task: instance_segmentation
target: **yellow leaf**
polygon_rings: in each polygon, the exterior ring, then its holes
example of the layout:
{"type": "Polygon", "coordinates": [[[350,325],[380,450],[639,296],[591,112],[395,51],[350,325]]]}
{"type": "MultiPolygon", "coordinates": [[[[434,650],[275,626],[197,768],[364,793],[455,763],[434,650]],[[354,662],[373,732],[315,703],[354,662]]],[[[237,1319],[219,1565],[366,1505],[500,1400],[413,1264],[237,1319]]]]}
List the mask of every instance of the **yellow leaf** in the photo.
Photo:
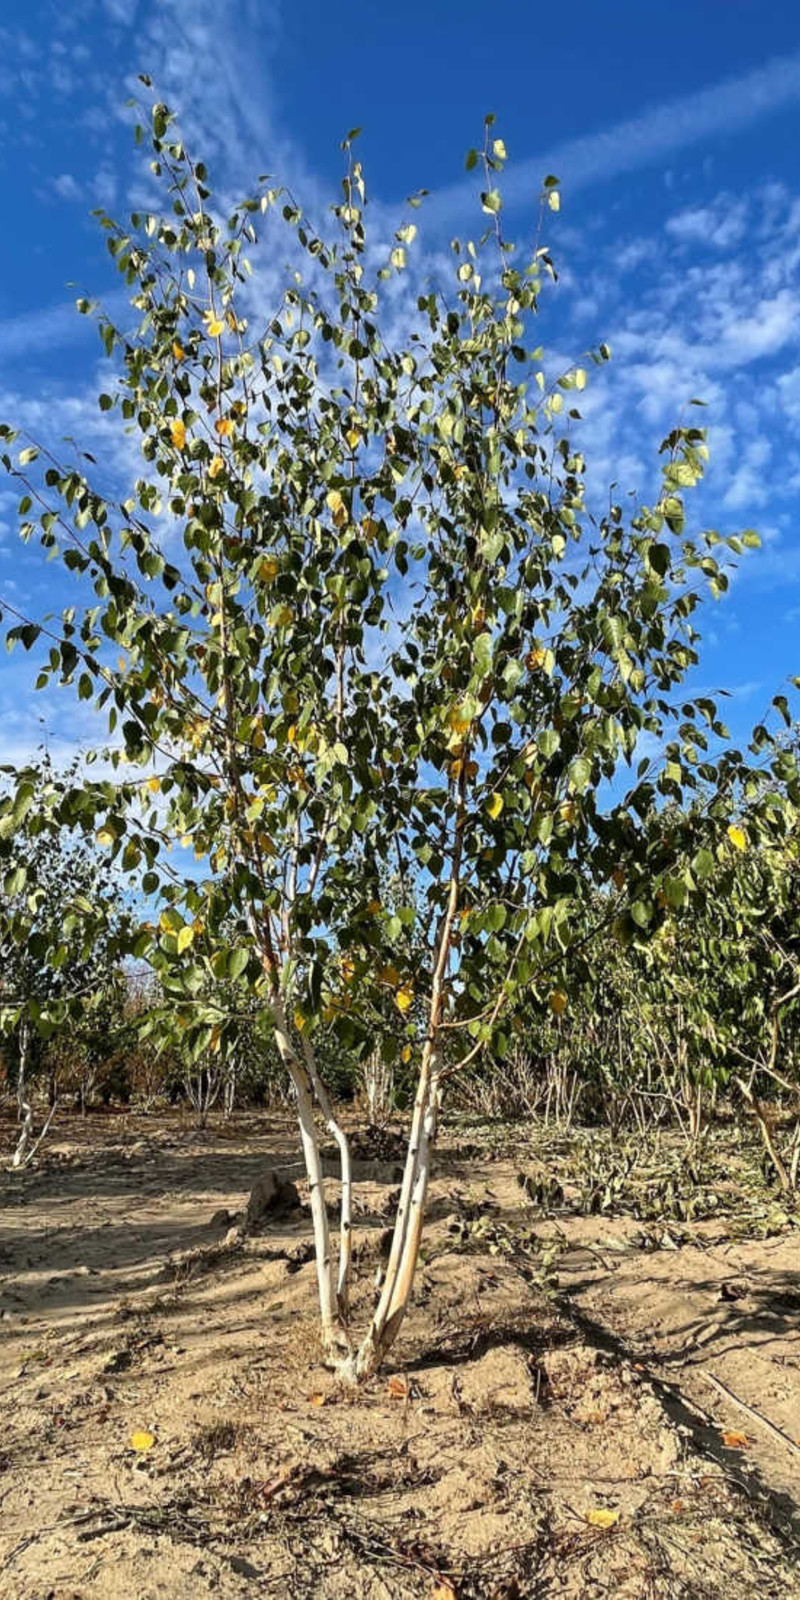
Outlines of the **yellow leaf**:
{"type": "Polygon", "coordinates": [[[212,480],[216,479],[223,470],[225,464],[223,459],[219,454],[212,458],[208,468],[208,475],[212,480]]]}
{"type": "Polygon", "coordinates": [[[224,329],[224,321],[215,316],[213,311],[209,310],[204,315],[208,334],[213,338],[219,337],[222,333],[224,329]]]}
{"type": "Polygon", "coordinates": [[[181,345],[177,342],[174,342],[172,346],[172,353],[176,362],[181,362],[185,357],[185,352],[181,345]]]}
{"type": "Polygon", "coordinates": [[[161,780],[156,776],[152,776],[147,782],[147,788],[154,793],[159,793],[161,786],[161,780]]]}
{"type": "Polygon", "coordinates": [[[177,938],[177,950],[180,955],[192,944],[195,936],[195,931],[192,925],[185,925],[178,931],[177,938]]]}
{"type": "Polygon", "coordinates": [[[403,1046],[401,1053],[401,1060],[403,1064],[407,1064],[410,1062],[412,1054],[412,1049],[410,1045],[403,1046]]]}
{"type": "Polygon", "coordinates": [[[288,626],[292,622],[294,614],[290,606],[286,604],[277,607],[272,614],[271,619],[275,626],[282,627],[288,626]]]}
{"type": "Polygon", "coordinates": [[[258,574],[259,578],[264,582],[270,582],[274,580],[279,570],[279,563],[275,557],[266,557],[259,563],[258,574]]]}
{"type": "Polygon", "coordinates": [[[503,797],[499,793],[495,792],[490,797],[487,806],[487,812],[492,819],[497,819],[503,811],[504,805],[503,797]]]}
{"type": "Polygon", "coordinates": [[[577,812],[576,804],[572,801],[564,801],[560,807],[560,815],[563,820],[570,824],[574,822],[577,812]]]}
{"type": "Polygon", "coordinates": [[[575,380],[576,388],[581,391],[585,389],[587,380],[587,375],[584,369],[578,368],[575,373],[575,380]]]}
{"type": "Polygon", "coordinates": [[[728,837],[733,845],[740,851],[744,852],[747,847],[747,837],[743,829],[736,825],[730,825],[727,830],[728,837]]]}
{"type": "Polygon", "coordinates": [[[215,430],[220,437],[230,437],[234,431],[234,422],[229,418],[218,418],[215,423],[215,430]]]}
{"type": "Polygon", "coordinates": [[[410,985],[404,985],[395,993],[395,1002],[402,1013],[405,1014],[412,1006],[414,997],[413,990],[410,985]]]}
{"type": "Polygon", "coordinates": [[[466,708],[460,705],[456,705],[450,708],[447,717],[447,723],[453,732],[460,735],[470,728],[472,718],[466,708]]]}
{"type": "Polygon", "coordinates": [[[346,505],[340,492],[335,489],[331,489],[326,496],[326,503],[332,514],[334,524],[337,528],[342,526],[346,522],[348,513],[346,505]]]}
{"type": "Polygon", "coordinates": [[[529,670],[535,670],[541,667],[545,663],[547,653],[545,647],[541,645],[534,645],[527,654],[525,658],[525,663],[529,670]]]}
{"type": "Polygon", "coordinates": [[[95,838],[100,845],[113,845],[115,841],[115,835],[110,829],[102,828],[97,831],[95,838]]]}
{"type": "Polygon", "coordinates": [[[303,1032],[306,1026],[306,1019],[303,1013],[299,1008],[294,1011],[294,1024],[298,1032],[303,1032]]]}
{"type": "Polygon", "coordinates": [[[558,189],[551,189],[549,192],[547,197],[549,206],[552,211],[557,212],[560,210],[560,195],[558,189]]]}
{"type": "Polygon", "coordinates": [[[314,1393],[309,1398],[311,1404],[320,1407],[325,1405],[327,1397],[322,1393],[314,1393]]]}
{"type": "Polygon", "coordinates": [[[562,990],[553,990],[548,997],[548,1003],[551,1009],[556,1015],[561,1016],[566,1012],[568,1004],[568,997],[562,990]]]}
{"type": "Polygon", "coordinates": [[[181,419],[175,419],[170,426],[170,430],[172,442],[175,447],[180,450],[184,448],[186,440],[186,432],[185,425],[181,419]]]}
{"type": "Polygon", "coordinates": [[[603,1529],[609,1529],[617,1523],[621,1514],[619,1509],[613,1510],[608,1508],[598,1507],[589,1510],[586,1515],[586,1521],[592,1526],[603,1529]]]}
{"type": "Polygon", "coordinates": [[[155,1444],[155,1437],[151,1432],[143,1430],[137,1430],[132,1433],[130,1437],[130,1445],[133,1450],[137,1452],[145,1452],[150,1450],[155,1444]]]}
{"type": "Polygon", "coordinates": [[[733,1431],[728,1431],[723,1433],[723,1443],[727,1449],[744,1450],[749,1447],[749,1440],[744,1434],[733,1431]]]}
{"type": "Polygon", "coordinates": [[[346,438],[348,443],[352,449],[355,449],[361,441],[362,436],[360,432],[357,428],[351,428],[346,434],[346,438]]]}

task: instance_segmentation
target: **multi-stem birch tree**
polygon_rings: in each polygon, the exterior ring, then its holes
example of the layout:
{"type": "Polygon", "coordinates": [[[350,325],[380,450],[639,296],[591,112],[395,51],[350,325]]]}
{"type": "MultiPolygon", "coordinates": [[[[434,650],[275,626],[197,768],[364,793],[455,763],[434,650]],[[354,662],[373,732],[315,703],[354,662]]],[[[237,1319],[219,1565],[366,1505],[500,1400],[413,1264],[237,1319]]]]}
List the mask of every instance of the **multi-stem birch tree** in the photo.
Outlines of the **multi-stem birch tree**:
{"type": "MultiPolygon", "coordinates": [[[[236,1022],[208,1000],[208,978],[243,985],[257,997],[295,1090],[313,1219],[323,1342],[330,1359],[356,1379],[371,1373],[390,1350],[410,1301],[443,1086],[451,1072],[503,1044],[504,1016],[521,986],[558,1010],[567,1000],[552,978],[581,923],[584,884],[605,884],[612,913],[646,923],[680,847],[653,861],[645,821],[658,792],[679,794],[711,770],[695,708],[670,701],[697,655],[691,619],[702,589],[725,587],[711,535],[684,537],[682,493],[701,477],[706,451],[701,431],[683,426],[668,438],[656,501],[627,520],[617,504],[597,521],[588,510],[574,401],[606,349],[551,380],[533,332],[543,278],[554,270],[543,243],[516,251],[503,238],[497,177],[506,156],[487,119],[485,148],[467,161],[485,173],[481,242],[454,243],[452,283],[401,294],[413,280],[414,220],[366,247],[364,175],[348,138],[343,194],[327,236],[307,221],[292,195],[268,182],[224,219],[163,105],[152,109],[153,170],[165,193],[165,210],[134,216],[127,231],[103,219],[110,249],[140,317],[134,334],[100,314],[100,333],[119,376],[98,403],[141,443],[142,472],[115,501],[97,491],[91,460],[64,467],[47,444],[5,431],[5,467],[22,485],[22,536],[61,558],[92,602],[45,626],[12,614],[12,637],[45,654],[37,682],[70,684],[108,720],[116,776],[75,783],[60,815],[95,831],[116,865],[158,904],[135,949],[165,976],[197,1055],[233,1040],[236,1022]],[[414,1066],[416,1088],[405,1169],[384,1285],[359,1342],[351,1318],[352,1188],[348,1142],[318,1067],[315,1038],[327,1026],[354,1052],[370,1046],[368,1013],[390,997],[402,1060],[414,1066]],[[342,1193],[338,1252],[332,1242],[315,1110],[340,1148],[342,1193]],[[660,771],[639,769],[624,796],[607,785],[645,732],[668,744],[660,771]],[[269,314],[259,312],[258,265],[284,248],[289,233],[294,262],[269,314]],[[264,227],[254,278],[244,257],[264,227]],[[399,889],[388,905],[382,893],[387,871],[399,889]]],[[[558,210],[556,180],[545,180],[541,217],[558,210]]]]}

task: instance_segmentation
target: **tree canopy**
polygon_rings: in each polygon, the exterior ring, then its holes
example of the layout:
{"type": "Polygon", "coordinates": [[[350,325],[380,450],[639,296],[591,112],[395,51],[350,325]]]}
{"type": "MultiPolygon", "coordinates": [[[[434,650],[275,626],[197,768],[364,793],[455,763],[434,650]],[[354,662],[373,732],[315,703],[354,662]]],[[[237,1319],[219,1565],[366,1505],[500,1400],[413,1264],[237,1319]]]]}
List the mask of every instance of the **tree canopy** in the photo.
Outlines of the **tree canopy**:
{"type": "MultiPolygon", "coordinates": [[[[343,192],[327,232],[314,228],[290,192],[267,181],[224,217],[204,166],[188,154],[166,106],[154,104],[149,132],[162,207],[102,227],[140,320],[132,333],[98,312],[100,336],[118,375],[98,401],[138,443],[143,467],[116,499],[100,493],[90,458],[65,467],[46,443],[2,429],[4,467],[21,486],[21,534],[75,574],[78,600],[55,623],[13,616],[8,642],[45,652],[36,684],[60,683],[91,703],[108,732],[109,775],[76,774],[52,796],[52,821],[92,832],[115,870],[155,904],[130,947],[158,971],[196,1056],[236,1045],[235,1000],[223,1015],[213,985],[258,996],[296,1089],[314,1213],[325,1340],[360,1374],[384,1356],[407,1307],[443,1082],[483,1051],[502,1055],[519,995],[561,1014],[569,1004],[569,959],[604,927],[624,942],[644,938],[709,880],[757,795],[760,816],[778,816],[788,791],[763,787],[758,753],[730,749],[713,700],[681,691],[698,656],[697,607],[727,587],[726,562],[757,538],[688,532],[685,498],[702,476],[708,452],[702,428],[678,425],[664,442],[656,498],[627,515],[620,500],[597,513],[579,445],[579,396],[608,347],[553,375],[534,334],[543,280],[555,270],[545,245],[516,249],[503,234],[500,180],[506,153],[488,118],[484,148],[483,237],[452,244],[452,282],[418,292],[405,334],[395,335],[386,299],[408,268],[417,226],[409,219],[385,245],[367,235],[367,193],[353,135],[345,141],[343,192]],[[387,1282],[367,1336],[353,1357],[349,1329],[349,1155],[314,1053],[324,1028],[357,1054],[373,1047],[372,1015],[389,1011],[394,1053],[413,1063],[417,1100],[387,1282]],[[344,1192],[339,1269],[332,1262],[312,1100],[340,1143],[344,1192]],[[274,258],[286,229],[294,261],[269,316],[264,314],[247,257],[262,224],[274,258]],[[638,758],[643,737],[658,755],[638,758]]],[[[27,772],[5,802],[6,833],[25,826],[27,772]]],[[[557,206],[557,182],[544,180],[542,215],[557,206]]]]}

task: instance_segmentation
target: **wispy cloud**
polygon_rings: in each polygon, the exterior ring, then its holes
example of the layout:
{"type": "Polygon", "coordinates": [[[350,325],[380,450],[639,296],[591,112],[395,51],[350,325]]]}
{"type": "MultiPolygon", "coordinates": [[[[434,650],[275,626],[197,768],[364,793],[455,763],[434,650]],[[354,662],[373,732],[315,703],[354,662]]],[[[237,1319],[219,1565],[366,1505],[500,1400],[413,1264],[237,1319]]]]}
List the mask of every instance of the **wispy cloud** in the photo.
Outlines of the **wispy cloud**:
{"type": "Polygon", "coordinates": [[[281,136],[275,111],[274,60],[278,42],[279,8],[275,0],[197,0],[189,7],[179,0],[152,0],[137,31],[136,52],[141,71],[151,74],[161,95],[178,112],[185,137],[198,141],[212,174],[223,167],[222,180],[240,185],[259,171],[279,171],[285,178],[287,165],[296,166],[299,153],[281,136]]]}
{"type": "Polygon", "coordinates": [[[738,200],[729,194],[721,194],[709,205],[688,208],[670,217],[666,224],[667,232],[682,244],[693,249],[699,245],[725,252],[734,248],[744,239],[747,226],[747,206],[744,200],[738,200]]]}
{"type": "Polygon", "coordinates": [[[54,191],[60,198],[72,201],[82,199],[82,192],[80,186],[74,176],[69,173],[62,173],[54,179],[52,185],[54,191]]]}
{"type": "MultiPolygon", "coordinates": [[[[506,205],[531,204],[537,197],[544,174],[556,173],[570,195],[585,187],[650,165],[682,149],[700,144],[719,134],[737,131],[790,105],[800,103],[800,52],[771,60],[750,72],[695,93],[668,101],[640,115],[594,134],[557,144],[509,168],[502,188],[506,205]]],[[[437,193],[426,208],[426,220],[449,226],[473,203],[475,184],[463,181],[437,193]]]]}
{"type": "MultiPolygon", "coordinates": [[[[18,360],[24,360],[40,351],[47,351],[90,338],[97,342],[96,328],[93,320],[79,314],[73,300],[58,305],[0,320],[0,352],[4,366],[18,360]]],[[[112,317],[124,317],[130,297],[123,291],[114,291],[103,299],[105,308],[112,317]]]]}

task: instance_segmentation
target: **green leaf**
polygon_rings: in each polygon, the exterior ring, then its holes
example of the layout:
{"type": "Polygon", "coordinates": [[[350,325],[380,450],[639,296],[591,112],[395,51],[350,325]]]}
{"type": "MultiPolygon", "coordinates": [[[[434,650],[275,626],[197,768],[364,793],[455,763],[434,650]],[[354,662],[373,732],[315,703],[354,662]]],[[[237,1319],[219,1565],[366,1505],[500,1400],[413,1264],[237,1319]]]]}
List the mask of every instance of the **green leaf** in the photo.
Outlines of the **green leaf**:
{"type": "Polygon", "coordinates": [[[226,967],[228,976],[235,981],[241,976],[248,964],[251,952],[245,947],[236,947],[228,953],[226,967]]]}
{"type": "Polygon", "coordinates": [[[579,756],[570,765],[569,774],[570,786],[578,793],[583,793],[587,788],[592,776],[592,761],[586,756],[579,756]]]}
{"type": "Polygon", "coordinates": [[[695,855],[692,862],[693,871],[698,880],[703,881],[710,877],[715,868],[715,861],[713,856],[707,848],[703,847],[695,855]]]}

